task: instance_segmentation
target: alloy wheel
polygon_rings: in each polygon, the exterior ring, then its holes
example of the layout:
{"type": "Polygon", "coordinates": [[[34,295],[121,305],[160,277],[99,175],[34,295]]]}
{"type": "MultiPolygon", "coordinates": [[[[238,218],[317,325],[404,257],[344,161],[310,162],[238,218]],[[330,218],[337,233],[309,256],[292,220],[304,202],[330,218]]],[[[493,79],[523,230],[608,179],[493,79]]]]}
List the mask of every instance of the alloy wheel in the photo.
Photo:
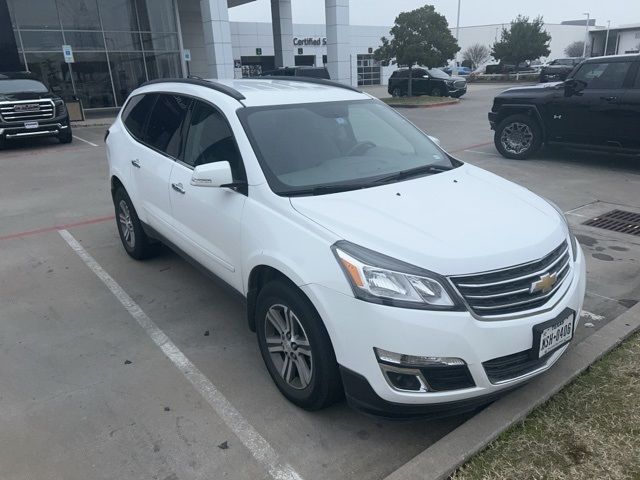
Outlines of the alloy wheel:
{"type": "Polygon", "coordinates": [[[124,239],[127,244],[130,248],[135,248],[135,233],[130,211],[128,206],[125,200],[121,200],[119,203],[119,207],[118,218],[121,231],[124,239]]]}
{"type": "Polygon", "coordinates": [[[534,135],[529,125],[519,122],[515,122],[506,126],[501,133],[500,140],[502,147],[509,153],[518,155],[529,149],[533,143],[534,135]]]}
{"type": "Polygon", "coordinates": [[[311,382],[313,371],[313,358],[308,337],[297,315],[287,306],[277,303],[269,308],[266,315],[265,330],[265,338],[267,347],[271,360],[282,378],[290,387],[300,390],[306,388],[311,382]]]}

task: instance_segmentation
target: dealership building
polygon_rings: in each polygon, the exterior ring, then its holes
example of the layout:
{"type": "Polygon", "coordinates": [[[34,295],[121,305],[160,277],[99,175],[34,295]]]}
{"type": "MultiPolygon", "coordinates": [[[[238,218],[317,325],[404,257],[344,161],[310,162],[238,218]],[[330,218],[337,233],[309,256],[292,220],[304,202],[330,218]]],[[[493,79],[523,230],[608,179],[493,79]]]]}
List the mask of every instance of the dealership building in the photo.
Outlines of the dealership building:
{"type": "MultiPolygon", "coordinates": [[[[384,84],[396,66],[383,66],[373,58],[373,51],[380,45],[380,37],[389,35],[390,26],[349,25],[349,0],[325,0],[326,24],[293,24],[290,0],[271,0],[271,17],[264,22],[229,22],[229,9],[255,0],[0,0],[0,71],[30,70],[44,80],[53,91],[67,97],[76,96],[81,100],[85,109],[119,108],[133,89],[147,80],[191,75],[206,78],[228,78],[253,76],[280,66],[302,65],[327,67],[332,79],[354,85],[384,84]]],[[[571,42],[585,38],[585,25],[567,21],[567,24],[548,24],[544,26],[552,37],[550,58],[562,57],[564,48],[571,42]]],[[[499,37],[501,28],[509,23],[459,28],[459,43],[463,50],[474,42],[489,46],[499,37]]],[[[596,35],[603,30],[593,24],[588,27],[596,35]]]]}

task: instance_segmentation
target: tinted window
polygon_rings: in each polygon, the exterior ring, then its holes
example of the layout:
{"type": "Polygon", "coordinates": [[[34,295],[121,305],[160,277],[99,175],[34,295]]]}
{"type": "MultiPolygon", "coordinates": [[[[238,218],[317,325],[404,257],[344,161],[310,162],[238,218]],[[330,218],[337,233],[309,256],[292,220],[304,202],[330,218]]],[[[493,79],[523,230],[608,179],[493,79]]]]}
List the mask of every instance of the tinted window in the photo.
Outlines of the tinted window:
{"type": "Polygon", "coordinates": [[[637,73],[635,81],[634,88],[640,89],[640,68],[639,68],[637,73]]]}
{"type": "Polygon", "coordinates": [[[240,156],[231,131],[225,119],[216,109],[202,102],[196,102],[192,114],[184,152],[184,162],[194,167],[199,165],[223,161],[229,161],[235,179],[241,179],[244,175],[240,156]]]}
{"type": "Polygon", "coordinates": [[[631,64],[630,62],[616,62],[604,63],[588,63],[583,65],[576,73],[574,79],[586,82],[586,89],[618,89],[622,88],[623,83],[631,64]]]}
{"type": "Polygon", "coordinates": [[[177,157],[179,153],[181,144],[181,128],[183,123],[190,103],[190,99],[177,95],[163,94],[159,94],[150,117],[144,138],[145,143],[170,156],[177,157]]]}
{"type": "Polygon", "coordinates": [[[143,132],[146,121],[156,98],[156,94],[148,94],[146,95],[138,95],[130,99],[122,114],[124,119],[124,123],[131,135],[140,140],[143,138],[143,132]]]}

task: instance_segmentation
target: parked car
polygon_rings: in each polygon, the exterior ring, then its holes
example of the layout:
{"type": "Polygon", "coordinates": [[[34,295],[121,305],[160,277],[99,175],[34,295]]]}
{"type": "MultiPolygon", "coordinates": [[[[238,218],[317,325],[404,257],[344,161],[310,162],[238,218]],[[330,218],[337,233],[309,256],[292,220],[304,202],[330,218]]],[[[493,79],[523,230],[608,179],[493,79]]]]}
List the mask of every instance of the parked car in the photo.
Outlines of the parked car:
{"type": "Polygon", "coordinates": [[[573,57],[571,58],[567,58],[555,59],[544,65],[540,69],[540,83],[548,82],[561,81],[565,80],[574,69],[578,65],[585,59],[582,57],[573,57]]]}
{"type": "Polygon", "coordinates": [[[267,76],[287,76],[306,77],[326,79],[330,79],[330,76],[326,67],[297,66],[295,67],[282,67],[269,71],[263,72],[260,76],[264,77],[267,76]]]}
{"type": "Polygon", "coordinates": [[[640,54],[590,58],[581,63],[565,82],[557,83],[539,84],[535,86],[511,88],[495,97],[491,111],[488,115],[491,128],[495,130],[494,139],[497,150],[506,158],[521,159],[529,158],[544,144],[555,144],[606,151],[636,153],[640,150],[640,76],[637,72],[640,61],[640,54]]]}
{"type": "MultiPolygon", "coordinates": [[[[457,75],[461,76],[465,76],[470,75],[473,71],[471,68],[463,66],[459,66],[458,68],[457,66],[457,75]]],[[[450,67],[444,67],[440,69],[447,74],[452,76],[453,69],[450,67]]]]}
{"type": "Polygon", "coordinates": [[[378,99],[345,85],[307,77],[278,80],[263,78],[218,82],[189,79],[151,81],[133,92],[106,137],[110,182],[118,231],[125,251],[136,260],[157,254],[160,241],[202,265],[246,298],[248,326],[255,331],[266,369],[284,397],[309,411],[325,407],[345,395],[349,403],[366,411],[391,416],[459,413],[481,405],[550,368],[566,350],[578,321],[585,290],[585,259],[560,210],[526,189],[452,157],[406,119],[378,99]]]}
{"type": "Polygon", "coordinates": [[[67,110],[64,102],[61,98],[50,91],[39,79],[28,72],[9,72],[0,74],[0,148],[8,140],[49,136],[56,136],[61,143],[71,143],[73,138],[67,110]]]}
{"type": "MultiPolygon", "coordinates": [[[[486,65],[485,70],[485,74],[507,74],[516,73],[516,68],[515,64],[499,62],[501,63],[495,64],[486,65]]],[[[518,66],[518,73],[531,73],[537,71],[527,62],[521,62],[518,66]]]]}
{"type": "MultiPolygon", "coordinates": [[[[412,94],[416,96],[420,95],[443,96],[449,96],[458,98],[465,94],[467,90],[467,85],[466,80],[462,77],[452,77],[437,68],[427,69],[418,67],[411,69],[412,83],[412,94]]],[[[390,77],[388,83],[388,93],[396,97],[408,95],[409,68],[402,68],[394,71],[390,77]]]]}

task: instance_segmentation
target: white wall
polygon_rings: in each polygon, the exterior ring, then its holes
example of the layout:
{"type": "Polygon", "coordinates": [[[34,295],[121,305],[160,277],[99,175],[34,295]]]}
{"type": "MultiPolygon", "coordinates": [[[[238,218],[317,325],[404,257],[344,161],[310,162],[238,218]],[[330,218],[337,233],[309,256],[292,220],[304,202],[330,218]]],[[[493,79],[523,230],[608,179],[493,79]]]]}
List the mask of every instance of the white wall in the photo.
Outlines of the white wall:
{"type": "MultiPolygon", "coordinates": [[[[640,28],[636,30],[623,31],[619,33],[620,37],[618,48],[618,54],[623,54],[628,51],[637,51],[640,43],[640,28]]],[[[612,40],[615,41],[615,39],[612,40]]]]}

